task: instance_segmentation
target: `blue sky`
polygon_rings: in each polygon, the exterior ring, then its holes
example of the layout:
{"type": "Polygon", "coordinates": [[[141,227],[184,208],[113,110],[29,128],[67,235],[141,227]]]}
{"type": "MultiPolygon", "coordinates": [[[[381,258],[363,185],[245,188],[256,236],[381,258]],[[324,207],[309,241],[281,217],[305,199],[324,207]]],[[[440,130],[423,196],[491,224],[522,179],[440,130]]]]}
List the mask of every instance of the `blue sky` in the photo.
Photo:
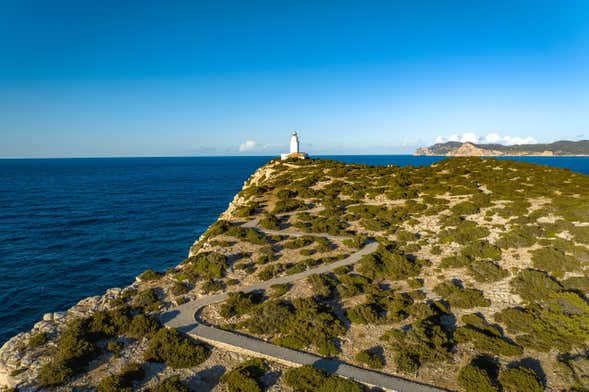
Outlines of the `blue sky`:
{"type": "Polygon", "coordinates": [[[299,130],[303,149],[314,154],[355,154],[407,153],[438,140],[472,140],[510,143],[589,138],[589,2],[583,1],[297,1],[11,1],[0,1],[0,157],[144,156],[201,155],[271,155],[286,149],[290,130],[299,130]]]}

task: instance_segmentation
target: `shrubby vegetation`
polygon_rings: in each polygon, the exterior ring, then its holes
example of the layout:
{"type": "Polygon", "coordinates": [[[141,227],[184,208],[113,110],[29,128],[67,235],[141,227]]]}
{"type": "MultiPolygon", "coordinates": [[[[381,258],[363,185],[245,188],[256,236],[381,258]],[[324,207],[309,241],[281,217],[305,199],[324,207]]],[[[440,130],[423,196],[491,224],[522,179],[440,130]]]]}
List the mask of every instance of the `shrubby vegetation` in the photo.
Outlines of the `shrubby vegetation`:
{"type": "Polygon", "coordinates": [[[185,368],[197,366],[208,358],[210,351],[207,347],[182,334],[175,329],[161,328],[153,337],[150,341],[144,356],[145,361],[159,362],[163,362],[168,366],[175,368],[185,368]]]}
{"type": "Polygon", "coordinates": [[[229,392],[262,392],[262,387],[260,381],[261,378],[267,370],[268,366],[263,359],[256,358],[244,362],[229,371],[222,376],[220,381],[225,384],[229,392]]]}
{"type": "Polygon", "coordinates": [[[517,392],[521,391],[538,392],[545,391],[535,372],[531,369],[526,367],[518,366],[519,367],[507,368],[502,370],[499,375],[499,381],[504,392],[517,392]]]}
{"type": "Polygon", "coordinates": [[[324,371],[309,365],[305,365],[297,368],[292,368],[285,371],[283,377],[285,383],[296,391],[305,392],[336,392],[340,391],[353,392],[363,392],[367,390],[363,385],[351,380],[334,375],[329,375],[324,371]]]}
{"type": "Polygon", "coordinates": [[[228,266],[227,260],[225,256],[221,254],[213,252],[208,252],[204,253],[200,253],[194,256],[187,258],[183,263],[183,268],[176,274],[176,278],[180,281],[187,280],[191,282],[194,282],[200,279],[219,279],[223,277],[228,266]]]}
{"type": "Polygon", "coordinates": [[[470,364],[461,369],[458,375],[458,382],[461,388],[466,392],[496,392],[498,389],[492,382],[487,372],[484,370],[474,365],[470,364]]]}
{"type": "Polygon", "coordinates": [[[394,280],[402,280],[416,276],[421,272],[421,265],[418,261],[410,259],[405,255],[390,246],[385,246],[381,245],[374,253],[364,256],[361,260],[358,267],[358,271],[369,278],[379,280],[387,279],[394,280]]]}
{"type": "Polygon", "coordinates": [[[491,304],[489,300],[485,298],[482,291],[476,289],[464,288],[452,282],[444,282],[434,288],[434,292],[448,301],[452,307],[463,308],[467,309],[475,307],[486,307],[491,304]]]}
{"type": "Polygon", "coordinates": [[[356,354],[355,359],[360,362],[374,369],[380,369],[384,367],[385,362],[383,356],[373,350],[361,350],[356,354]]]}
{"type": "Polygon", "coordinates": [[[183,384],[181,382],[178,376],[173,376],[164,380],[155,387],[150,389],[149,392],[190,392],[189,388],[183,384]]]}
{"type": "Polygon", "coordinates": [[[134,382],[140,381],[144,376],[144,371],[140,363],[131,363],[123,368],[120,373],[109,376],[101,380],[97,387],[98,392],[130,392],[134,390],[133,386],[134,382]]]}

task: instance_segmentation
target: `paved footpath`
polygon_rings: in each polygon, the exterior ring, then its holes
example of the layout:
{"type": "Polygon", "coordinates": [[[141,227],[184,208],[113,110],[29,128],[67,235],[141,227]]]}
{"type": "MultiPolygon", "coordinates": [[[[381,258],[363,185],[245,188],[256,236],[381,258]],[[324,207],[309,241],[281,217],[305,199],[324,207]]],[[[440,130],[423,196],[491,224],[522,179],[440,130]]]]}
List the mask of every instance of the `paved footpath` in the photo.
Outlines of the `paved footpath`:
{"type": "MultiPolygon", "coordinates": [[[[257,357],[261,357],[290,366],[312,365],[338,375],[369,385],[393,391],[407,391],[426,392],[443,391],[437,388],[374,371],[353,366],[332,358],[324,358],[316,355],[279,346],[248,336],[235,332],[227,331],[198,322],[198,312],[205,306],[226,300],[229,296],[226,292],[200,298],[169,310],[160,315],[160,319],[166,326],[175,328],[197,339],[226,350],[238,352],[257,357]]],[[[288,283],[303,279],[311,275],[329,272],[339,267],[353,264],[359,261],[362,257],[375,251],[379,243],[371,242],[358,251],[344,259],[295,274],[283,276],[249,286],[238,290],[246,293],[250,292],[269,289],[272,285],[288,283]]],[[[315,234],[295,232],[275,232],[284,235],[298,236],[315,234]]],[[[271,230],[257,229],[271,235],[271,230]]],[[[250,223],[249,227],[255,226],[250,223]]]]}

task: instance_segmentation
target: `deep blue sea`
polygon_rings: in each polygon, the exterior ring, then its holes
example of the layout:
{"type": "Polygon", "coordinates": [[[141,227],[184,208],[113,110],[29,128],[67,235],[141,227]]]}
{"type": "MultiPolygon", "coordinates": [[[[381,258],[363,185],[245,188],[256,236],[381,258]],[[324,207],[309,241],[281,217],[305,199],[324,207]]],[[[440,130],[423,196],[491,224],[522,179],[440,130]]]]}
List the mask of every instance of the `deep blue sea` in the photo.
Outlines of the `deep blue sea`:
{"type": "MultiPolygon", "coordinates": [[[[164,270],[179,263],[186,255],[191,244],[218,217],[252,172],[273,157],[179,157],[172,158],[36,159],[0,160],[0,345],[17,333],[28,329],[47,312],[65,310],[84,297],[100,294],[107,288],[127,286],[137,275],[148,268],[164,270]]],[[[374,164],[421,165],[433,163],[441,157],[387,156],[346,156],[328,157],[348,162],[374,164]]],[[[566,168],[589,174],[589,158],[567,158],[522,158],[517,159],[566,168]]]]}

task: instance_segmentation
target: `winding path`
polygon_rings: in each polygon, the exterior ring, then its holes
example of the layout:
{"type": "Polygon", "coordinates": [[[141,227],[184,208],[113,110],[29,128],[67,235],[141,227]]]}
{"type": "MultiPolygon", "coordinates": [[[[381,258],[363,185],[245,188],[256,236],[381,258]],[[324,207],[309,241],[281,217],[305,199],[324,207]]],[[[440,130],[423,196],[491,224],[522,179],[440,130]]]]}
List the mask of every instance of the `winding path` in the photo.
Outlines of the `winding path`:
{"type": "MultiPolygon", "coordinates": [[[[238,352],[257,357],[261,357],[290,366],[312,365],[338,375],[372,386],[394,391],[407,391],[426,392],[443,391],[441,389],[370,370],[357,367],[347,364],[337,359],[320,357],[316,355],[287,348],[268,343],[256,338],[210,326],[197,321],[199,311],[205,306],[223,301],[228,298],[229,293],[225,292],[197,299],[174,308],[160,315],[160,319],[166,326],[175,328],[197,339],[226,350],[238,352]]],[[[238,289],[244,293],[269,289],[272,285],[288,283],[303,279],[311,275],[329,272],[339,267],[353,264],[359,261],[362,257],[375,251],[379,243],[373,242],[367,244],[361,249],[344,259],[295,274],[283,276],[238,289]]],[[[318,237],[316,233],[309,233],[265,230],[256,228],[267,234],[277,234],[293,236],[313,235],[318,237]]],[[[335,240],[339,240],[347,238],[320,234],[320,236],[335,240]]],[[[254,220],[243,225],[247,227],[256,227],[258,221],[254,220]]]]}

